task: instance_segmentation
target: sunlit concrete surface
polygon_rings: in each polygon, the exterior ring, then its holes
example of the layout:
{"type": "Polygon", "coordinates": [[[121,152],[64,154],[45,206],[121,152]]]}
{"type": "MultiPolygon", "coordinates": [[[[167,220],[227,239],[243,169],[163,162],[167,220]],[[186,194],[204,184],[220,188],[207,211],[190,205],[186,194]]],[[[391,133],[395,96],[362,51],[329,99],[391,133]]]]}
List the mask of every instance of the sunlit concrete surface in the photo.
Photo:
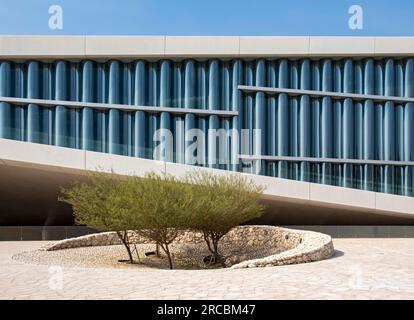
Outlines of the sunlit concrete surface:
{"type": "Polygon", "coordinates": [[[144,269],[62,268],[58,266],[47,266],[23,264],[12,259],[13,254],[38,248],[44,242],[0,242],[0,299],[414,299],[414,238],[408,239],[334,239],[336,254],[332,259],[307,264],[262,268],[234,270],[230,269],[193,271],[144,269]]]}
{"type": "MultiPolygon", "coordinates": [[[[125,156],[10,140],[0,139],[0,181],[0,224],[5,225],[69,225],[73,223],[70,208],[57,201],[60,187],[69,186],[80,179],[88,171],[100,170],[121,175],[142,175],[147,172],[152,171],[159,173],[165,172],[180,177],[190,171],[198,170],[218,174],[232,174],[228,171],[125,156]],[[33,207],[31,211],[26,210],[33,207]]],[[[244,175],[265,188],[262,199],[268,208],[262,222],[279,225],[294,224],[331,224],[344,225],[348,224],[377,225],[412,225],[414,221],[414,197],[401,196],[362,190],[249,174],[244,175]]]]}
{"type": "Polygon", "coordinates": [[[300,56],[334,56],[338,57],[351,56],[396,56],[411,55],[414,51],[414,37],[396,37],[308,36],[26,36],[9,36],[0,36],[0,55],[5,58],[24,59],[28,57],[41,59],[52,58],[78,59],[83,58],[100,58],[105,60],[109,57],[121,59],[146,58],[221,57],[257,57],[300,56]]]}

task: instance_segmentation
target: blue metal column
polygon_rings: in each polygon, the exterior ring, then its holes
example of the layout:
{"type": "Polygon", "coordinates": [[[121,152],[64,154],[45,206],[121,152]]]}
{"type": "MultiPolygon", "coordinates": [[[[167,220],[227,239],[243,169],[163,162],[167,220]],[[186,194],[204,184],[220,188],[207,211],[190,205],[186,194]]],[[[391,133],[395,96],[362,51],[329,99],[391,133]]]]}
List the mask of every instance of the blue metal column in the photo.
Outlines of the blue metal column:
{"type": "MultiPolygon", "coordinates": [[[[248,134],[241,133],[240,137],[241,139],[241,153],[245,154],[252,155],[253,151],[253,94],[249,93],[245,96],[243,108],[243,124],[242,129],[246,129],[243,131],[248,134]]],[[[253,62],[249,61],[250,62],[246,62],[244,70],[245,76],[244,74],[245,84],[248,85],[254,85],[254,75],[253,62]]],[[[253,165],[251,161],[247,161],[243,163],[244,171],[252,171],[253,165]]]]}
{"type": "MultiPolygon", "coordinates": [[[[354,106],[354,144],[355,142],[354,157],[357,159],[363,159],[363,146],[364,148],[363,139],[363,104],[359,101],[355,101],[354,106]]],[[[362,94],[363,92],[363,81],[364,77],[363,66],[363,61],[356,61],[354,67],[355,76],[354,74],[355,82],[355,93],[362,94]]],[[[363,165],[354,165],[353,172],[354,175],[353,178],[354,183],[353,184],[355,188],[362,189],[363,187],[363,165]]]]}
{"type": "MultiPolygon", "coordinates": [[[[206,109],[208,104],[208,96],[207,92],[208,84],[208,73],[206,69],[206,62],[197,62],[197,73],[197,106],[201,109],[206,109]]],[[[207,138],[208,124],[208,118],[204,116],[200,116],[198,119],[198,127],[203,134],[203,144],[198,150],[199,153],[198,156],[202,161],[201,165],[206,166],[207,164],[207,142],[208,136],[207,138]]]]}
{"type": "MultiPolygon", "coordinates": [[[[185,125],[184,121],[183,116],[179,115],[174,115],[173,119],[174,123],[173,124],[175,139],[175,159],[174,157],[176,163],[185,163],[185,125]]],[[[182,69],[182,64],[183,63],[179,62],[174,63],[173,97],[173,101],[172,106],[176,108],[183,108],[184,90],[184,77],[182,69]]]]}
{"type": "MultiPolygon", "coordinates": [[[[269,95],[267,98],[268,105],[267,136],[267,144],[268,154],[272,156],[277,156],[277,144],[278,140],[277,135],[277,97],[273,95],[269,95]]],[[[270,61],[268,68],[268,86],[273,88],[278,87],[277,69],[277,65],[276,61],[270,61]]],[[[277,176],[277,172],[278,162],[271,162],[266,165],[265,171],[266,170],[265,174],[272,176],[277,176]]]]}
{"type": "MultiPolygon", "coordinates": [[[[278,95],[277,108],[277,155],[282,156],[289,156],[290,140],[290,136],[289,132],[290,128],[289,109],[289,100],[287,94],[283,93],[278,95]]],[[[289,88],[289,64],[287,59],[283,59],[279,61],[278,70],[278,86],[281,88],[289,88]]],[[[289,178],[289,164],[285,161],[280,161],[278,165],[278,177],[283,178],[289,178]]]]}
{"type": "MultiPolygon", "coordinates": [[[[47,108],[43,107],[41,110],[42,116],[42,131],[43,135],[42,139],[42,143],[53,145],[55,140],[54,136],[55,116],[56,110],[52,107],[47,108]]],[[[51,63],[42,63],[42,78],[41,97],[44,99],[54,99],[55,95],[54,90],[55,92],[54,83],[55,85],[54,76],[54,65],[51,63]]]]}
{"type": "MultiPolygon", "coordinates": [[[[122,154],[128,156],[133,156],[133,119],[132,112],[128,111],[121,111],[121,136],[122,154]]],[[[123,77],[122,84],[123,82],[122,93],[122,98],[123,104],[127,104],[130,105],[134,104],[134,100],[133,96],[134,90],[134,66],[130,63],[126,63],[128,64],[124,64],[123,73],[123,77]]]]}
{"type": "MultiPolygon", "coordinates": [[[[82,134],[81,120],[82,110],[73,108],[68,109],[69,122],[68,120],[69,130],[69,147],[74,148],[81,148],[81,132],[82,134]]],[[[81,101],[82,97],[82,90],[81,81],[82,83],[81,69],[78,63],[71,63],[70,66],[68,91],[69,101],[81,101]]]]}
{"type": "MultiPolygon", "coordinates": [[[[185,62],[185,72],[184,79],[185,83],[184,88],[184,108],[195,108],[196,88],[196,73],[195,64],[193,60],[189,60],[185,62]]],[[[195,164],[190,162],[197,155],[193,154],[194,150],[195,149],[188,147],[196,142],[193,140],[189,140],[190,136],[191,130],[195,129],[195,118],[194,114],[186,114],[185,117],[185,164],[195,164]]]]}
{"type": "MultiPolygon", "coordinates": [[[[221,110],[229,111],[231,102],[230,101],[232,92],[230,82],[231,84],[231,67],[230,62],[227,61],[222,63],[221,74],[221,102],[220,106],[221,110]]],[[[224,150],[220,154],[220,168],[222,169],[229,170],[230,168],[231,153],[230,144],[230,119],[226,117],[221,119],[221,130],[224,130],[226,135],[225,138],[221,139],[219,146],[220,150],[224,150]]]]}
{"type": "MultiPolygon", "coordinates": [[[[404,161],[404,105],[399,103],[395,105],[395,160],[400,161],[404,161]]],[[[396,61],[395,68],[395,95],[400,97],[404,97],[404,61],[396,61]]],[[[403,186],[404,186],[404,166],[395,166],[394,169],[395,176],[394,185],[394,193],[400,195],[404,194],[403,186]]]]}
{"type": "MultiPolygon", "coordinates": [[[[348,98],[344,99],[343,112],[343,139],[342,143],[343,153],[343,157],[346,159],[354,159],[354,108],[352,99],[348,98]]],[[[344,63],[344,93],[351,93],[354,91],[353,62],[351,59],[346,59],[344,63]]],[[[345,187],[353,187],[353,164],[343,164],[343,172],[344,172],[342,185],[345,187]]]]}
{"type": "MultiPolygon", "coordinates": [[[[121,154],[120,141],[121,143],[120,134],[120,114],[119,110],[115,109],[110,109],[109,112],[108,142],[108,152],[114,154],[121,154]]],[[[119,103],[123,103],[120,101],[121,81],[120,73],[121,71],[120,61],[111,61],[109,64],[109,89],[108,102],[116,104],[119,103]]]]}
{"type": "MultiPolygon", "coordinates": [[[[67,147],[69,146],[68,113],[66,108],[62,106],[56,106],[55,111],[55,145],[60,146],[67,147]]],[[[55,100],[67,100],[67,66],[65,61],[60,61],[56,63],[55,88],[55,100]]]]}
{"type": "MultiPolygon", "coordinates": [[[[408,103],[405,105],[404,116],[404,161],[414,161],[414,103],[408,103]]],[[[404,96],[407,97],[414,98],[414,59],[410,58],[406,60],[405,69],[405,77],[404,81],[405,85],[404,90],[404,96]]],[[[414,171],[412,166],[406,166],[404,170],[405,170],[404,181],[404,194],[407,196],[414,196],[414,171]]]]}
{"type": "MultiPolygon", "coordinates": [[[[375,159],[375,108],[374,104],[372,100],[367,100],[364,102],[363,125],[363,141],[364,160],[370,160],[375,159]]],[[[373,59],[366,59],[364,67],[364,94],[374,94],[374,64],[373,59]]],[[[375,178],[374,165],[364,165],[364,170],[363,189],[371,191],[375,190],[375,178]]]]}
{"type": "MultiPolygon", "coordinates": [[[[151,106],[158,106],[159,98],[159,66],[157,62],[149,63],[149,80],[148,78],[149,85],[149,89],[148,104],[151,106]]],[[[158,155],[154,154],[155,149],[154,134],[157,130],[159,126],[160,121],[159,120],[159,115],[152,113],[148,115],[148,139],[147,143],[148,149],[148,158],[158,160],[158,155]]]]}
{"type": "MultiPolygon", "coordinates": [[[[94,128],[93,109],[89,108],[83,108],[82,113],[82,150],[94,150],[94,128]]],[[[94,102],[94,86],[96,85],[94,79],[94,65],[92,61],[86,61],[83,63],[82,84],[82,102],[94,102]]]]}
{"type": "MultiPolygon", "coordinates": [[[[382,103],[377,103],[375,109],[375,159],[384,160],[384,130],[383,126],[384,112],[384,107],[382,103]]],[[[384,77],[383,70],[382,61],[378,61],[375,66],[375,87],[377,95],[384,95],[384,77]]],[[[384,168],[381,166],[375,166],[375,182],[376,186],[375,191],[384,192],[384,168]]]]}
{"type": "MultiPolygon", "coordinates": [[[[266,98],[264,92],[257,92],[255,95],[254,127],[255,130],[257,130],[254,135],[254,139],[253,146],[254,152],[253,154],[258,156],[262,155],[266,155],[266,120],[267,116],[266,111],[266,98]]],[[[265,87],[266,85],[266,68],[265,61],[261,59],[261,60],[256,61],[256,78],[255,85],[265,87]]],[[[263,174],[263,165],[262,161],[255,161],[254,168],[254,174],[263,174]]]]}
{"type": "MultiPolygon", "coordinates": [[[[311,157],[311,125],[310,102],[310,97],[306,95],[302,95],[300,98],[299,119],[299,157],[311,157]]],[[[310,90],[311,86],[310,61],[306,59],[301,61],[300,80],[300,89],[305,90],[310,90]]],[[[310,181],[310,167],[309,163],[305,162],[300,162],[300,181],[310,181]]]]}
{"type": "MultiPolygon", "coordinates": [[[[14,131],[13,139],[24,141],[25,139],[25,109],[23,106],[19,106],[15,105],[14,108],[14,131]]],[[[26,83],[25,68],[24,64],[19,64],[15,66],[15,79],[14,84],[15,82],[15,86],[14,97],[26,98],[26,83]]]]}
{"type": "MultiPolygon", "coordinates": [[[[298,136],[298,130],[299,132],[298,123],[298,112],[299,114],[298,97],[290,97],[290,140],[291,156],[295,157],[299,156],[298,145],[299,145],[298,136]]],[[[293,89],[299,89],[299,69],[297,61],[291,62],[290,75],[290,87],[293,89]]],[[[289,164],[290,166],[290,178],[294,180],[300,180],[299,169],[299,164],[293,162],[289,164]]]]}
{"type": "Polygon", "coordinates": [[[234,116],[232,119],[232,132],[233,134],[231,144],[231,159],[232,165],[231,169],[234,171],[239,171],[240,167],[238,164],[239,162],[238,156],[240,153],[240,141],[241,137],[240,132],[242,120],[243,119],[241,114],[243,109],[243,96],[242,92],[238,89],[238,85],[243,84],[242,61],[240,60],[234,60],[232,67],[232,101],[231,110],[235,112],[239,112],[239,116],[234,116]]]}
{"type": "MultiPolygon", "coordinates": [[[[343,134],[342,111],[342,102],[337,100],[334,102],[333,119],[333,126],[334,138],[333,136],[334,144],[334,158],[342,158],[342,140],[343,134]]],[[[342,69],[342,63],[339,61],[335,61],[334,66],[333,91],[338,92],[343,92],[342,69]]],[[[333,164],[333,185],[342,185],[342,165],[338,164],[333,164]]]]}
{"type": "MultiPolygon", "coordinates": [[[[167,60],[163,60],[161,63],[160,78],[160,107],[171,107],[171,65],[170,67],[171,62],[167,60]]],[[[170,121],[171,123],[170,113],[166,112],[161,112],[160,119],[161,139],[165,138],[165,154],[159,154],[159,160],[171,162],[173,161],[173,141],[169,141],[168,138],[171,133],[171,128],[170,121]]]]}
{"type": "MultiPolygon", "coordinates": [[[[13,137],[12,130],[12,108],[9,103],[0,102],[0,138],[10,139],[13,137]]],[[[12,82],[11,75],[11,67],[10,63],[5,61],[0,63],[0,96],[4,96],[6,97],[11,96],[11,86],[12,82]]]]}
{"type": "MultiPolygon", "coordinates": [[[[41,143],[41,114],[38,105],[33,104],[29,104],[27,108],[27,141],[30,142],[41,143]]],[[[40,98],[40,90],[39,85],[41,80],[40,76],[39,63],[36,61],[32,61],[28,63],[27,80],[27,98],[32,98],[36,99],[40,98]]]]}
{"type": "MultiPolygon", "coordinates": [[[[333,136],[334,138],[333,127],[333,111],[332,102],[330,97],[322,97],[321,124],[321,156],[327,158],[333,158],[333,147],[334,143],[333,136]]],[[[324,59],[322,63],[322,91],[332,91],[333,84],[332,71],[332,63],[330,59],[324,59]]],[[[333,176],[332,164],[328,163],[322,163],[322,175],[321,182],[325,184],[333,184],[332,174],[333,176]]]]}
{"type": "MultiPolygon", "coordinates": [[[[145,112],[141,111],[135,111],[134,134],[134,156],[136,157],[145,158],[147,154],[146,149],[146,137],[147,131],[146,125],[147,119],[145,112]]],[[[134,104],[142,106],[146,105],[147,80],[146,75],[146,63],[142,60],[138,60],[135,65],[135,90],[134,97],[135,101],[134,104]]]]}
{"type": "MultiPolygon", "coordinates": [[[[321,157],[321,139],[320,135],[321,119],[321,102],[319,98],[311,99],[311,157],[321,157]]],[[[320,91],[321,90],[322,72],[321,67],[319,61],[314,61],[312,64],[312,89],[320,91]]],[[[322,179],[322,164],[317,163],[315,164],[310,164],[310,168],[311,174],[310,181],[320,183],[322,179]]]]}
{"type": "MultiPolygon", "coordinates": [[[[219,68],[219,61],[215,59],[210,61],[209,70],[209,110],[216,110],[219,106],[220,97],[219,68]]],[[[217,130],[219,127],[219,120],[217,115],[210,115],[209,120],[208,147],[208,162],[209,167],[216,168],[218,167],[218,152],[216,135],[211,130],[217,130]],[[215,140],[213,143],[213,138],[215,140]]]]}
{"type": "MultiPolygon", "coordinates": [[[[395,116],[394,103],[389,101],[385,102],[384,119],[384,154],[385,160],[395,160],[395,116]]],[[[386,96],[394,96],[395,74],[394,63],[393,59],[387,59],[385,67],[385,92],[384,90],[386,96]]],[[[386,164],[384,172],[384,192],[389,193],[393,193],[394,187],[394,167],[386,164]]]]}

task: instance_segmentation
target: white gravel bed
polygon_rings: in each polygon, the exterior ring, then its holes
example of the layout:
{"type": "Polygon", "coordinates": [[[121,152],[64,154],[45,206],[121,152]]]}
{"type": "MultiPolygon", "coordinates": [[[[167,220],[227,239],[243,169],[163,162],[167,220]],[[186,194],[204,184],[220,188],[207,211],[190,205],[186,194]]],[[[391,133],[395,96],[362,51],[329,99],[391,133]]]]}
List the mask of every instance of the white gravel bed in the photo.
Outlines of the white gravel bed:
{"type": "MultiPolygon", "coordinates": [[[[13,256],[15,260],[31,264],[46,265],[58,265],[64,267],[93,267],[128,268],[168,268],[168,263],[165,254],[161,251],[161,258],[152,255],[147,257],[145,252],[155,251],[155,244],[140,244],[136,245],[140,258],[139,262],[135,253],[134,258],[138,262],[134,264],[117,261],[128,259],[128,255],[124,246],[119,245],[84,247],[65,249],[53,251],[37,250],[20,253],[13,256]]],[[[175,269],[197,269],[220,268],[223,266],[217,265],[207,265],[203,262],[203,258],[209,254],[205,244],[201,243],[195,244],[172,244],[170,250],[172,253],[175,269]]],[[[273,247],[243,246],[233,244],[223,243],[220,248],[221,254],[228,259],[227,266],[247,260],[261,258],[279,253],[278,249],[273,247]]]]}

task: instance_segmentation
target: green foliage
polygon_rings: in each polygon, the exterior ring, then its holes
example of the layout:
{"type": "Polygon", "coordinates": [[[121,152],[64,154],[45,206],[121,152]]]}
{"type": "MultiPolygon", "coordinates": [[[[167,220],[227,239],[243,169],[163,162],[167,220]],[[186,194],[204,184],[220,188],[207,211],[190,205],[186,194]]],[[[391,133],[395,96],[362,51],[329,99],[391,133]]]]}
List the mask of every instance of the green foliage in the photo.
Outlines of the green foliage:
{"type": "Polygon", "coordinates": [[[212,255],[212,261],[216,261],[219,257],[218,246],[218,241],[234,227],[261,216],[263,211],[263,207],[258,201],[263,191],[263,187],[257,185],[251,180],[246,178],[239,174],[219,175],[196,171],[187,175],[186,182],[192,185],[192,191],[194,202],[189,225],[190,229],[199,230],[204,233],[204,238],[212,255]]]}
{"type": "Polygon", "coordinates": [[[119,237],[126,248],[131,262],[133,262],[127,230],[134,230],[143,236],[153,241],[162,248],[168,258],[170,268],[174,267],[169,246],[177,237],[179,230],[190,229],[201,231],[215,262],[219,256],[218,249],[218,242],[224,235],[234,227],[261,215],[263,208],[258,202],[263,189],[241,175],[237,174],[225,175],[216,175],[194,171],[181,181],[172,176],[161,174],[150,173],[142,177],[120,177],[113,174],[97,173],[91,173],[86,182],[80,183],[68,189],[62,189],[62,195],[59,200],[68,203],[72,206],[76,222],[103,231],[116,231],[119,237]]]}
{"type": "Polygon", "coordinates": [[[125,211],[119,194],[121,189],[121,181],[117,175],[102,173],[89,173],[86,182],[78,183],[71,188],[62,188],[59,201],[66,202],[72,206],[76,223],[80,224],[84,224],[90,227],[101,231],[118,230],[122,230],[126,228],[125,211]]]}
{"type": "Polygon", "coordinates": [[[79,224],[83,224],[100,231],[116,231],[119,238],[126,248],[130,262],[134,263],[128,236],[128,232],[133,226],[133,217],[129,216],[130,211],[125,205],[121,195],[125,186],[126,182],[117,175],[97,172],[88,174],[86,182],[78,183],[71,188],[62,188],[59,201],[66,202],[72,206],[75,222],[79,224]]]}
{"type": "Polygon", "coordinates": [[[180,229],[185,228],[188,222],[188,213],[191,208],[192,200],[189,186],[173,177],[166,175],[160,175],[153,173],[148,173],[143,178],[135,177],[131,177],[127,178],[126,187],[123,193],[123,198],[127,207],[132,211],[128,216],[133,216],[135,221],[134,226],[136,231],[145,237],[160,245],[166,254],[169,260],[170,268],[172,268],[172,262],[169,250],[169,246],[177,236],[180,229]]]}

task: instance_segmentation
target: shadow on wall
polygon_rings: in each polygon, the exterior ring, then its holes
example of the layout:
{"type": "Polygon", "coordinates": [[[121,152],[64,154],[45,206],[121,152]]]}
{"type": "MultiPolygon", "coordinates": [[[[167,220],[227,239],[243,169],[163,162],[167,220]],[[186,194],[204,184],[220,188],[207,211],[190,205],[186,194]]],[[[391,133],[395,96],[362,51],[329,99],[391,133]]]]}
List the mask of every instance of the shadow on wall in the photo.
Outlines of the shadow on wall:
{"type": "MultiPolygon", "coordinates": [[[[74,222],[71,209],[69,205],[57,201],[60,188],[69,186],[85,177],[80,173],[59,168],[34,166],[29,167],[5,165],[0,165],[0,226],[72,226],[74,222]]],[[[296,225],[300,226],[313,225],[323,225],[394,226],[414,225],[414,220],[397,216],[336,208],[319,205],[313,205],[304,202],[278,201],[263,199],[263,203],[267,206],[266,213],[259,219],[251,222],[251,224],[264,224],[282,226],[296,225]]]]}
{"type": "Polygon", "coordinates": [[[58,226],[73,225],[74,221],[72,214],[72,210],[70,206],[57,200],[61,186],[67,186],[76,181],[82,179],[82,176],[62,172],[39,169],[0,165],[0,206],[0,226],[34,226],[53,225],[58,226]]]}

